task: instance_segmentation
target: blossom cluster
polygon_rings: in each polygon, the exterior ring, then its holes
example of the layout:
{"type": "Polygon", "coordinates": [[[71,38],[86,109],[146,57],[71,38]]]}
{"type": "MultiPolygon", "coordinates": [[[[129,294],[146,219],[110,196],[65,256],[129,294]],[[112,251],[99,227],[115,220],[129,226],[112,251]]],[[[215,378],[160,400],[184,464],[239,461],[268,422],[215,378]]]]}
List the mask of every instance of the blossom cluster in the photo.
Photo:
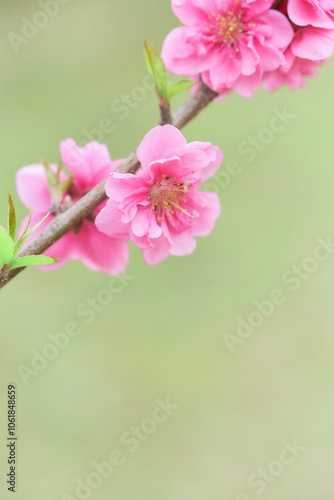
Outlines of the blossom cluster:
{"type": "Polygon", "coordinates": [[[315,76],[316,69],[334,54],[334,0],[172,0],[172,9],[184,26],[173,29],[167,36],[163,44],[162,57],[168,70],[176,74],[188,74],[198,79],[200,75],[204,83],[222,96],[233,89],[239,94],[245,97],[251,97],[262,82],[267,90],[272,91],[286,83],[293,90],[306,85],[305,76],[315,76]]]}
{"type": "MultiPolygon", "coordinates": [[[[220,213],[220,203],[216,194],[199,190],[204,182],[218,170],[224,157],[219,148],[207,142],[187,142],[182,133],[170,124],[153,128],[144,138],[136,152],[141,167],[136,174],[117,172],[122,160],[111,161],[107,146],[94,142],[80,147],[70,138],[60,144],[61,159],[66,171],[52,165],[35,164],[24,167],[17,173],[17,191],[22,202],[28,207],[32,204],[32,224],[39,222],[51,208],[52,217],[73,204],[107,177],[105,188],[108,199],[97,207],[93,212],[50,248],[50,253],[60,261],[51,268],[63,265],[70,260],[80,260],[90,269],[116,275],[124,271],[129,259],[129,240],[139,247],[148,265],[158,264],[170,255],[183,256],[192,253],[196,246],[196,237],[208,235],[212,230],[220,213]],[[55,201],[50,175],[64,188],[58,191],[55,201]]],[[[176,74],[188,74],[203,82],[222,97],[233,89],[242,96],[251,97],[262,83],[271,92],[286,83],[293,90],[305,85],[305,77],[310,75],[334,53],[334,0],[172,0],[172,8],[184,26],[175,28],[167,36],[162,47],[162,58],[168,70],[176,74]]],[[[158,61],[158,69],[162,67],[165,80],[165,69],[156,53],[153,60],[158,61]]],[[[148,56],[153,76],[156,70],[150,52],[148,56]]],[[[46,225],[45,219],[38,231],[46,225]]]]}
{"type": "MultiPolygon", "coordinates": [[[[219,197],[213,192],[198,191],[203,182],[208,179],[218,170],[223,159],[223,155],[219,148],[206,142],[187,142],[182,133],[171,125],[155,127],[145,136],[136,153],[142,166],[137,174],[123,174],[114,172],[123,160],[111,161],[107,146],[95,142],[89,143],[81,148],[71,139],[61,142],[60,149],[62,163],[71,174],[72,180],[59,202],[64,206],[74,203],[87,192],[107,177],[106,190],[109,199],[100,205],[75,228],[50,247],[49,253],[61,261],[51,267],[43,268],[47,270],[54,269],[72,260],[79,260],[90,269],[116,275],[124,271],[129,259],[128,240],[139,247],[148,265],[158,264],[170,255],[183,256],[192,253],[196,246],[196,236],[205,236],[211,232],[220,213],[219,197]]],[[[32,204],[32,224],[40,221],[50,209],[53,203],[45,167],[41,164],[22,167],[16,174],[16,184],[19,197],[28,208],[32,204]]],[[[62,170],[61,181],[65,182],[69,176],[62,170]]],[[[49,165],[52,172],[57,170],[56,165],[49,165]]],[[[45,221],[36,232],[42,231],[45,226],[45,221]]],[[[24,219],[22,227],[27,223],[24,219]]]]}

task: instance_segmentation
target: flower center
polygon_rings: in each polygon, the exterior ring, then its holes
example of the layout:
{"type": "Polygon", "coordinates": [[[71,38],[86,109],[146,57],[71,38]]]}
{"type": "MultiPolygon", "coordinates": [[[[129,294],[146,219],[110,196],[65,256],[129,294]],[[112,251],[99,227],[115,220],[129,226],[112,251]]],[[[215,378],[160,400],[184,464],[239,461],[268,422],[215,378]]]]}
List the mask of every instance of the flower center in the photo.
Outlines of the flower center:
{"type": "Polygon", "coordinates": [[[156,218],[158,222],[165,222],[165,216],[170,218],[174,215],[176,211],[182,212],[192,218],[194,217],[188,213],[187,209],[182,207],[181,204],[187,203],[186,193],[187,194],[191,193],[187,184],[177,183],[178,180],[167,177],[163,175],[162,181],[154,183],[148,196],[148,198],[152,204],[152,208],[156,214],[156,218]]]}
{"type": "Polygon", "coordinates": [[[243,20],[243,11],[238,4],[239,0],[227,0],[227,8],[219,13],[214,12],[208,13],[208,21],[204,21],[206,25],[212,33],[211,41],[215,43],[222,43],[230,47],[234,46],[240,37],[245,31],[243,20]]]}
{"type": "Polygon", "coordinates": [[[228,11],[223,15],[219,14],[217,17],[217,21],[220,25],[219,29],[218,34],[225,45],[233,46],[238,39],[243,31],[243,24],[241,18],[241,13],[236,15],[232,11],[228,11]]]}

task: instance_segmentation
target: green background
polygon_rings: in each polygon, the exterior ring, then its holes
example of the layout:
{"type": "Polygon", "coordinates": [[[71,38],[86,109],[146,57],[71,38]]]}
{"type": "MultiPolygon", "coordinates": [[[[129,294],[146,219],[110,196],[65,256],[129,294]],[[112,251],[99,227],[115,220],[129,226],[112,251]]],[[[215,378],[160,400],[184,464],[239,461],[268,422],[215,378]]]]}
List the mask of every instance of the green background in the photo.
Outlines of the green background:
{"type": "MultiPolygon", "coordinates": [[[[267,500],[332,500],[334,492],[333,427],[333,324],[334,256],[330,253],[314,272],[307,273],[295,292],[281,277],[313,254],[318,238],[334,237],[333,62],[320,69],[319,78],[309,82],[308,89],[292,92],[285,88],[270,96],[260,89],[251,101],[232,94],[225,102],[212,105],[183,131],[188,140],[207,140],[221,147],[225,155],[223,170],[232,159],[239,163],[239,174],[217,187],[223,212],[212,235],[199,241],[195,254],[185,258],[172,258],[154,267],[146,266],[138,249],[133,246],[127,274],[135,278],[88,324],[76,312],[77,306],[107,287],[110,277],[90,271],[77,262],[51,274],[30,269],[1,291],[0,375],[1,379],[0,499],[13,498],[6,488],[6,393],[8,383],[16,383],[18,404],[18,491],[15,498],[22,500],[59,500],[65,492],[74,497],[77,477],[84,480],[93,470],[91,463],[105,461],[113,450],[120,450],[125,462],[88,497],[97,500],[159,499],[164,500],[227,500],[263,498],[267,500]],[[31,366],[33,348],[40,352],[50,341],[48,334],[62,332],[69,321],[77,323],[82,333],[25,384],[18,371],[19,365],[31,366]],[[256,310],[253,302],[266,300],[275,289],[280,289],[287,299],[231,352],[226,344],[226,332],[235,335],[239,316],[245,320],[256,310]],[[120,440],[122,434],[151,416],[159,397],[180,407],[145,440],[133,454],[120,440]],[[296,115],[250,163],[239,149],[240,144],[267,128],[276,110],[296,115]],[[295,441],[304,450],[271,481],[261,496],[246,480],[278,459],[286,441],[295,441]]],[[[102,135],[114,159],[127,156],[159,119],[154,91],[133,104],[126,119],[111,109],[116,100],[142,86],[145,73],[141,41],[147,37],[159,49],[165,35],[177,24],[168,1],[130,0],[126,2],[71,0],[15,54],[7,35],[21,32],[24,17],[31,19],[41,9],[37,2],[1,0],[0,130],[1,144],[0,223],[6,224],[6,193],[12,192],[21,218],[26,214],[15,193],[14,174],[21,166],[38,162],[41,156],[58,162],[60,141],[68,137],[84,142],[84,130],[98,129],[101,119],[112,119],[114,130],[102,135]]]]}

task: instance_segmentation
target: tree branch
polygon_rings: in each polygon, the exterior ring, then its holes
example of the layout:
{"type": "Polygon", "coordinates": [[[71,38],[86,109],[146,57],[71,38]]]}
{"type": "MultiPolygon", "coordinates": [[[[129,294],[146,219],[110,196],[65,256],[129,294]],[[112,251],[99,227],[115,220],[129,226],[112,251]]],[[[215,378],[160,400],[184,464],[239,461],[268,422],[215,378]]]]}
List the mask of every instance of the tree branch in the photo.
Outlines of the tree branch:
{"type": "Polygon", "coordinates": [[[160,103],[161,120],[160,125],[162,125],[171,124],[173,119],[172,119],[170,107],[170,104],[166,99],[160,98],[160,103]]]}
{"type": "MultiPolygon", "coordinates": [[[[71,207],[64,212],[53,219],[47,226],[19,255],[20,257],[30,255],[42,254],[59,239],[76,226],[85,218],[100,204],[106,199],[104,187],[106,179],[86,194],[71,207]]],[[[197,116],[199,112],[209,104],[218,95],[200,82],[199,86],[195,94],[190,97],[172,116],[172,124],[176,127],[180,129],[197,116]]],[[[135,151],[120,165],[117,171],[123,173],[135,173],[140,167],[135,151]]],[[[25,268],[20,268],[12,271],[5,276],[0,284],[0,289],[2,288],[25,268]]]]}

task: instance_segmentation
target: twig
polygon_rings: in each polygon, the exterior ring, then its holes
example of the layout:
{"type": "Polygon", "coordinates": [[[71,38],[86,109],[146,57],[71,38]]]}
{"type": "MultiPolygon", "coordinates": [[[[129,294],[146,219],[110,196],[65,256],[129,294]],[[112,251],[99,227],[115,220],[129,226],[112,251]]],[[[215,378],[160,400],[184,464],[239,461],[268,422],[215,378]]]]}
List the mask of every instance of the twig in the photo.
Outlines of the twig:
{"type": "Polygon", "coordinates": [[[164,98],[160,98],[160,106],[161,116],[161,120],[160,124],[162,125],[171,124],[173,119],[172,118],[170,107],[170,103],[165,99],[164,98]]]}
{"type": "MultiPolygon", "coordinates": [[[[106,199],[104,187],[106,179],[91,190],[63,213],[54,218],[46,227],[19,255],[20,257],[30,255],[37,255],[43,253],[58,240],[77,225],[85,218],[89,216],[94,209],[106,199]]],[[[195,94],[188,99],[172,116],[172,124],[176,127],[180,129],[197,116],[199,112],[209,104],[218,95],[200,82],[199,86],[195,94]]],[[[120,166],[117,171],[123,173],[135,173],[141,166],[134,151],[120,166]]],[[[25,268],[20,268],[12,271],[8,274],[0,284],[1,289],[25,268]]]]}

